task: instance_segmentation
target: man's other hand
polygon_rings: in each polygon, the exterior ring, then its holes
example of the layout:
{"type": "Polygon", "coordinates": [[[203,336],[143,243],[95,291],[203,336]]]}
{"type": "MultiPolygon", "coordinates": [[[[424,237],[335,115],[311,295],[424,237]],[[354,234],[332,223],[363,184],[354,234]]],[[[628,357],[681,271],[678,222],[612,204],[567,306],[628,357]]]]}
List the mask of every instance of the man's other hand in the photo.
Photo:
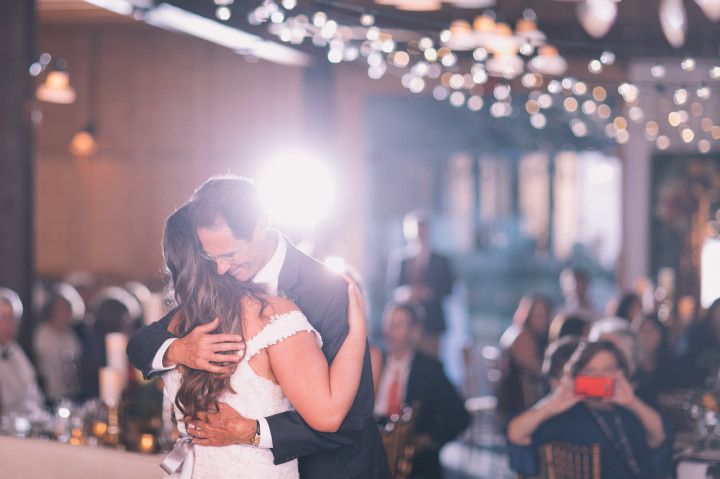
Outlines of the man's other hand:
{"type": "Polygon", "coordinates": [[[242,336],[235,334],[210,334],[220,325],[217,317],[213,322],[198,326],[185,336],[174,341],[167,350],[163,359],[163,366],[168,367],[182,365],[194,369],[207,371],[212,373],[229,374],[235,365],[220,365],[224,363],[238,363],[244,353],[245,347],[242,336]],[[235,352],[235,354],[221,354],[225,352],[235,352]]]}

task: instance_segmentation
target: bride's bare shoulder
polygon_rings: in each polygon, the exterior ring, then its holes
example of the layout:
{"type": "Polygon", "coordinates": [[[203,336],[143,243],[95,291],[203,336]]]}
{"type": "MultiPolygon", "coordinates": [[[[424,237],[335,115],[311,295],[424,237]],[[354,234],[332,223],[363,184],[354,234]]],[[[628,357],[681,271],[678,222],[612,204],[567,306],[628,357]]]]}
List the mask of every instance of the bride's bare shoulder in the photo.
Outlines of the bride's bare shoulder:
{"type": "Polygon", "coordinates": [[[298,306],[294,302],[289,299],[277,296],[266,296],[265,298],[266,304],[261,313],[264,318],[268,319],[274,316],[285,314],[289,312],[299,310],[298,306]]]}
{"type": "Polygon", "coordinates": [[[247,335],[252,336],[257,332],[263,328],[272,317],[300,309],[291,300],[276,296],[264,295],[260,298],[245,297],[242,299],[243,315],[247,335]]]}

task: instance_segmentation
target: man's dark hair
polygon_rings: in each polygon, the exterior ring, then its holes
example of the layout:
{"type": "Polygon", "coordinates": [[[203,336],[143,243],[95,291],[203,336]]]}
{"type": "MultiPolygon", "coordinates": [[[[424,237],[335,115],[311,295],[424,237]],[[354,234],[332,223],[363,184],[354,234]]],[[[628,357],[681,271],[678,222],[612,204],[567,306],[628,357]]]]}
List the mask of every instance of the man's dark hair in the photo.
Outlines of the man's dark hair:
{"type": "Polygon", "coordinates": [[[233,175],[226,175],[213,177],[204,182],[194,193],[189,203],[191,220],[196,228],[211,227],[217,224],[219,220],[224,220],[237,239],[248,240],[252,238],[253,232],[258,220],[265,216],[261,203],[259,191],[254,183],[249,179],[233,175]]]}
{"type": "Polygon", "coordinates": [[[626,378],[630,378],[630,370],[628,360],[625,355],[613,342],[605,340],[591,342],[585,342],[581,343],[566,365],[566,370],[573,377],[577,377],[582,369],[593,359],[595,355],[601,352],[609,352],[615,357],[618,368],[622,371],[626,378]]]}
{"type": "Polygon", "coordinates": [[[393,311],[398,310],[404,311],[408,316],[412,325],[415,326],[423,326],[424,322],[424,309],[420,304],[404,301],[400,302],[390,302],[385,309],[385,315],[393,311]]]}

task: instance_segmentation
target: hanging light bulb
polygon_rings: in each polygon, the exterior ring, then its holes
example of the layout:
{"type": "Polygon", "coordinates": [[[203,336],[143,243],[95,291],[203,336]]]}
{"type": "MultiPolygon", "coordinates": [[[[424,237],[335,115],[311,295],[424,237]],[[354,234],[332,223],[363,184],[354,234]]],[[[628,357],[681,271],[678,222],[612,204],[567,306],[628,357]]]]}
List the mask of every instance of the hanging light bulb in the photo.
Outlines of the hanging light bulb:
{"type": "Polygon", "coordinates": [[[614,23],[617,15],[617,4],[612,0],[586,0],[578,4],[577,9],[577,14],[580,22],[586,32],[591,36],[595,38],[601,38],[608,32],[614,23]]]}
{"type": "Polygon", "coordinates": [[[538,55],[530,60],[529,66],[532,71],[546,75],[559,76],[565,72],[567,68],[567,61],[560,55],[558,49],[550,45],[545,45],[539,49],[538,55]]]}
{"type": "Polygon", "coordinates": [[[720,0],[695,0],[700,7],[707,18],[714,22],[720,21],[720,0]]]}
{"type": "Polygon", "coordinates": [[[515,32],[517,35],[522,37],[533,47],[537,47],[545,43],[546,39],[546,35],[538,29],[536,21],[522,18],[517,21],[515,32]]]}
{"type": "Polygon", "coordinates": [[[664,34],[669,43],[676,49],[684,45],[687,28],[687,14],[682,0],[661,0],[659,12],[661,26],[664,34]]]}
{"type": "Polygon", "coordinates": [[[445,42],[445,46],[453,50],[463,51],[472,50],[477,47],[477,40],[474,35],[471,25],[466,20],[454,20],[449,29],[451,34],[449,41],[445,42]]]}
{"type": "Polygon", "coordinates": [[[64,63],[59,63],[54,70],[49,72],[44,82],[40,85],[36,91],[36,96],[39,100],[52,103],[65,104],[70,104],[74,102],[76,98],[76,91],[70,84],[69,75],[65,68],[64,63]]]}
{"type": "Polygon", "coordinates": [[[97,153],[96,128],[92,123],[88,123],[85,127],[77,132],[73,137],[69,146],[69,150],[74,157],[85,158],[93,156],[97,153]]]}
{"type": "Polygon", "coordinates": [[[510,51],[508,52],[504,52],[496,53],[492,58],[487,61],[486,66],[487,70],[490,74],[508,79],[513,79],[522,73],[524,64],[522,58],[517,55],[517,51],[510,51]]]}

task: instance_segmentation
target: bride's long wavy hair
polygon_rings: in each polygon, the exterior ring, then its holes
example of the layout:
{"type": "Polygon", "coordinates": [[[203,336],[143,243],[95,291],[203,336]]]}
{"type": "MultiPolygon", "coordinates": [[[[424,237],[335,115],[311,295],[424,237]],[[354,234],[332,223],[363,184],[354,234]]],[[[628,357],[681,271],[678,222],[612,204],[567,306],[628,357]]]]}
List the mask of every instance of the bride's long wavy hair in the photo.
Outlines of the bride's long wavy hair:
{"type": "MultiPolygon", "coordinates": [[[[188,212],[188,204],[175,211],[166,221],[162,244],[166,269],[178,308],[179,315],[173,331],[176,336],[183,337],[200,325],[213,321],[217,317],[221,321],[214,334],[225,333],[240,334],[244,340],[242,300],[245,296],[259,302],[262,308],[266,304],[260,288],[251,282],[239,282],[228,274],[218,276],[214,263],[201,255],[203,250],[188,212]]],[[[195,418],[199,412],[217,410],[219,396],[226,391],[234,392],[230,383],[230,378],[237,365],[234,361],[220,364],[236,366],[229,373],[220,374],[184,367],[181,382],[175,403],[185,417],[195,418]]]]}

